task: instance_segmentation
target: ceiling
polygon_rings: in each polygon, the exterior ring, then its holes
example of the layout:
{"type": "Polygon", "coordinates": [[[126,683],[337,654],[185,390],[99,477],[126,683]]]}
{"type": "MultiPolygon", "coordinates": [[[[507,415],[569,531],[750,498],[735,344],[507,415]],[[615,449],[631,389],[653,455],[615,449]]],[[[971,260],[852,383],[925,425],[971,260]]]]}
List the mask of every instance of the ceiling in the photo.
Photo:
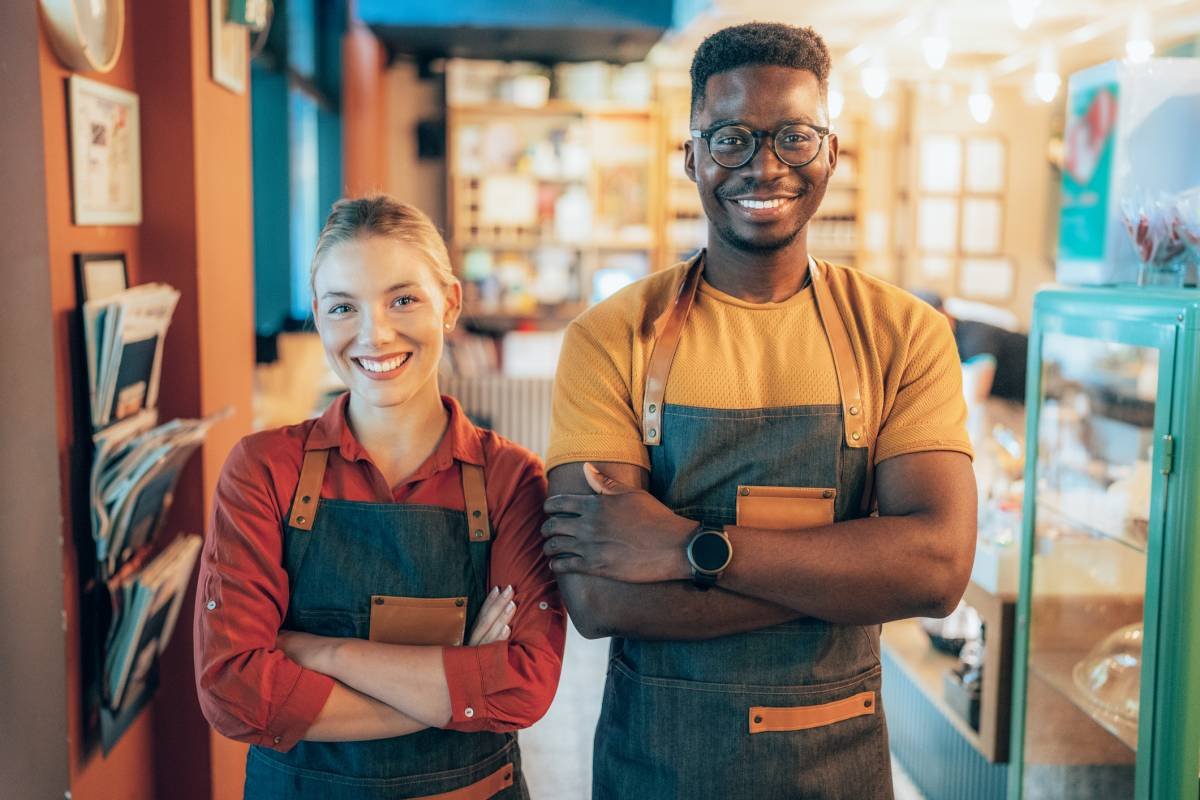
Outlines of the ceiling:
{"type": "Polygon", "coordinates": [[[1082,67],[1122,56],[1134,13],[1139,9],[1147,12],[1151,38],[1161,53],[1162,48],[1200,36],[1200,0],[1023,0],[1024,4],[1037,6],[1030,26],[1023,30],[1014,23],[1009,0],[859,0],[855,2],[755,0],[712,0],[711,6],[681,30],[670,33],[650,55],[657,63],[686,69],[696,46],[705,35],[728,25],[750,20],[775,21],[812,26],[825,40],[833,54],[835,74],[840,72],[846,85],[856,84],[858,70],[875,59],[883,59],[893,80],[919,82],[936,80],[967,84],[981,76],[998,85],[1028,82],[1037,68],[1040,54],[1048,48],[1058,57],[1057,70],[1064,75],[1082,67]],[[921,41],[940,27],[951,46],[945,67],[937,72],[927,65],[921,41]]]}

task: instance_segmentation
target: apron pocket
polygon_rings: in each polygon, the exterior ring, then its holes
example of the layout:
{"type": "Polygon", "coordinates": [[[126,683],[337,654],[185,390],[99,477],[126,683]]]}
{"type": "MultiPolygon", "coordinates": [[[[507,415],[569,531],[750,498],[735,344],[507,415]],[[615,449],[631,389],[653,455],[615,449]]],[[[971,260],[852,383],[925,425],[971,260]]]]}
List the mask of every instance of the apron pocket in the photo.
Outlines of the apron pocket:
{"type": "Polygon", "coordinates": [[[787,707],[770,707],[754,706],[749,709],[749,734],[782,731],[797,731],[827,726],[856,717],[874,714],[877,704],[875,692],[865,691],[847,698],[819,705],[787,707]]]}
{"type": "Polygon", "coordinates": [[[467,605],[467,597],[437,598],[421,598],[374,595],[372,599],[370,618],[369,640],[391,644],[433,646],[462,646],[464,639],[467,605]]]}
{"type": "Polygon", "coordinates": [[[738,486],[736,500],[736,524],[740,526],[776,530],[801,529],[832,524],[835,518],[836,488],[826,488],[763,486],[738,486]]]}

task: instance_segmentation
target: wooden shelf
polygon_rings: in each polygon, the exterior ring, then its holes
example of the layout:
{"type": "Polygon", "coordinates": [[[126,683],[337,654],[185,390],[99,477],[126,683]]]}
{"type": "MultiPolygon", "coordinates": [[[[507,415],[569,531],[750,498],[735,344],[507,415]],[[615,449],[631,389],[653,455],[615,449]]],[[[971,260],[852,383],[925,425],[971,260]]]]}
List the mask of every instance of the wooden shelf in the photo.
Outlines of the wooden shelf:
{"type": "Polygon", "coordinates": [[[882,643],[897,664],[957,731],[990,763],[1006,763],[1008,758],[1011,711],[1012,658],[1016,597],[994,595],[970,582],[963,599],[978,612],[986,628],[987,645],[985,649],[979,731],[974,730],[943,698],[943,674],[957,665],[957,658],[935,650],[917,620],[906,620],[884,624],[882,643]]]}

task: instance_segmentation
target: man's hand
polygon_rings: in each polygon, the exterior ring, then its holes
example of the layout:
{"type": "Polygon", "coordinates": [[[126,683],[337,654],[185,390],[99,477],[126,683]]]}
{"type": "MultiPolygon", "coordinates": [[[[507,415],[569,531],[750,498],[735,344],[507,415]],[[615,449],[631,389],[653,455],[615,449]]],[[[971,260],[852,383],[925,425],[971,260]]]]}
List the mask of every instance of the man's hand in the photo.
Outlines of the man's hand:
{"type": "Polygon", "coordinates": [[[629,583],[651,583],[686,579],[692,574],[686,558],[687,541],[697,523],[675,514],[646,491],[620,482],[598,470],[590,463],[584,465],[585,479],[596,495],[558,494],[547,499],[545,510],[550,516],[541,530],[546,539],[543,550],[551,558],[550,567],[557,573],[582,573],[629,583]]]}

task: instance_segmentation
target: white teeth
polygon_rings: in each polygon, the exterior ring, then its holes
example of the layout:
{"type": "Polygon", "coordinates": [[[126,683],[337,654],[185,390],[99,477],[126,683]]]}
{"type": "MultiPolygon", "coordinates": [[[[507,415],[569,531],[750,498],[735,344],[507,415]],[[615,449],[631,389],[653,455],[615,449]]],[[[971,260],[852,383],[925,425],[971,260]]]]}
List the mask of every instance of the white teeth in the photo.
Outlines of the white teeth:
{"type": "Polygon", "coordinates": [[[371,360],[361,357],[357,359],[359,364],[365,369],[369,371],[378,373],[390,371],[397,368],[407,361],[409,354],[382,361],[371,360]]]}
{"type": "Polygon", "coordinates": [[[752,209],[758,209],[777,208],[783,204],[785,200],[777,198],[768,200],[736,200],[735,202],[744,207],[752,209]]]}

